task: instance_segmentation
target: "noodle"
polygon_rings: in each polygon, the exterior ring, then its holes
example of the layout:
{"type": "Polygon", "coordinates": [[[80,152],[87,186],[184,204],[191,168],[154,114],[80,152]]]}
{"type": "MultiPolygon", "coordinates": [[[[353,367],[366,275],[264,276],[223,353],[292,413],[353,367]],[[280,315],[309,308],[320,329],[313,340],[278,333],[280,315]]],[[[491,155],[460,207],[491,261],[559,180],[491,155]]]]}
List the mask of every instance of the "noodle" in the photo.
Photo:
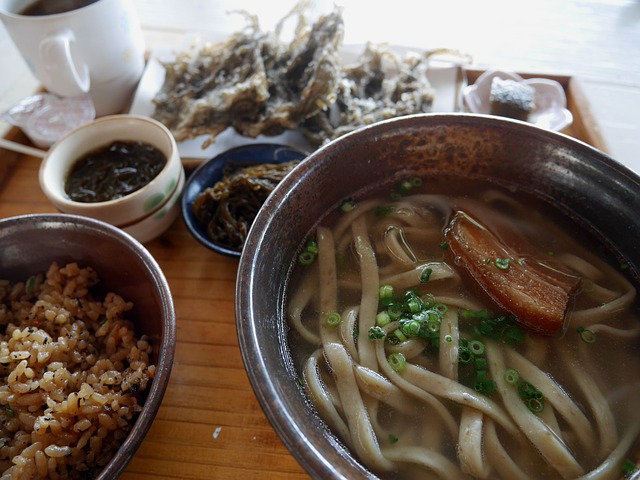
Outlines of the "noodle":
{"type": "MultiPolygon", "coordinates": [[[[581,477],[592,480],[620,477],[619,465],[640,433],[640,415],[631,405],[640,393],[638,359],[631,359],[632,365],[613,374],[607,366],[629,362],[629,352],[639,351],[640,323],[632,309],[636,296],[636,286],[595,254],[595,248],[580,245],[546,216],[508,193],[492,190],[475,196],[463,197],[415,193],[391,202],[371,194],[346,213],[327,217],[315,231],[319,251],[316,263],[293,271],[287,305],[293,353],[301,368],[304,386],[320,416],[366,467],[394,478],[560,479],[581,477]],[[520,252],[510,259],[546,278],[562,277],[580,280],[578,289],[571,290],[562,332],[556,339],[525,331],[512,315],[490,300],[443,244],[447,225],[457,208],[467,208],[485,223],[502,242],[509,242],[509,252],[520,252]],[[329,325],[324,318],[331,312],[340,312],[338,325],[329,325]]],[[[488,268],[498,268],[492,259],[487,259],[488,268]]],[[[519,292],[523,299],[534,294],[519,292]]]]}

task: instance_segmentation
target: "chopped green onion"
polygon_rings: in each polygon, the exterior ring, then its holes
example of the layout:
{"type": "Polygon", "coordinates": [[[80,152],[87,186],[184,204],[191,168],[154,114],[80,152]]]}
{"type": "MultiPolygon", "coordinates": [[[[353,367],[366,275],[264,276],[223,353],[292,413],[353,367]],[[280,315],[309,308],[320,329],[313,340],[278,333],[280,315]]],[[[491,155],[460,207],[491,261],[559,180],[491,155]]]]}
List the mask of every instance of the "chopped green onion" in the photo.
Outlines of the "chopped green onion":
{"type": "Polygon", "coordinates": [[[544,403],[540,400],[536,398],[529,398],[527,402],[527,405],[530,411],[535,414],[542,412],[544,409],[544,403]]]}
{"type": "Polygon", "coordinates": [[[436,311],[443,315],[448,312],[448,307],[446,304],[438,303],[439,304],[434,304],[433,307],[436,311]]]}
{"type": "Polygon", "coordinates": [[[515,326],[511,326],[504,329],[503,334],[503,340],[508,343],[515,344],[520,344],[524,342],[525,334],[523,330],[515,326]]]}
{"type": "Polygon", "coordinates": [[[433,271],[433,269],[431,268],[425,268],[422,272],[420,276],[420,283],[427,283],[433,271]]]}
{"type": "Polygon", "coordinates": [[[305,251],[312,253],[313,255],[317,255],[319,251],[319,248],[317,242],[313,239],[309,239],[306,246],[305,251]]]}
{"type": "Polygon", "coordinates": [[[420,297],[414,297],[407,301],[407,305],[408,309],[411,313],[416,313],[422,310],[422,301],[418,298],[420,297]]]}
{"type": "Polygon", "coordinates": [[[399,342],[403,342],[407,341],[407,337],[404,334],[400,329],[396,329],[395,331],[394,329],[394,335],[399,342]]]}
{"type": "Polygon", "coordinates": [[[391,319],[397,319],[401,317],[403,313],[403,309],[401,305],[397,304],[393,304],[395,305],[390,305],[388,309],[387,308],[387,312],[391,319]]]}
{"type": "Polygon", "coordinates": [[[316,257],[316,255],[306,250],[301,253],[300,254],[298,258],[299,262],[300,265],[305,266],[311,265],[314,261],[316,257]]]}
{"type": "Polygon", "coordinates": [[[596,340],[596,336],[594,332],[588,329],[582,327],[578,327],[576,331],[580,336],[583,342],[588,343],[586,344],[591,344],[595,343],[596,340]]]}
{"type": "Polygon", "coordinates": [[[341,317],[339,313],[337,312],[332,312],[328,314],[327,314],[325,318],[325,323],[328,327],[333,328],[337,327],[340,323],[341,321],[341,317]]]}
{"type": "Polygon", "coordinates": [[[427,333],[428,332],[434,335],[439,333],[441,323],[439,319],[440,318],[432,318],[430,317],[425,326],[426,326],[427,333]]]}
{"type": "Polygon", "coordinates": [[[416,320],[411,320],[402,324],[402,329],[403,333],[409,338],[413,337],[417,337],[419,335],[421,324],[416,320]]]}
{"type": "Polygon", "coordinates": [[[441,242],[439,245],[442,250],[447,250],[448,248],[449,247],[447,242],[441,242]]]}
{"type": "Polygon", "coordinates": [[[7,415],[7,416],[11,417],[15,417],[15,412],[10,405],[5,407],[5,411],[7,415]]]}
{"type": "Polygon", "coordinates": [[[488,364],[486,358],[482,357],[476,357],[474,361],[474,364],[477,371],[483,371],[487,370],[488,364]]]}
{"type": "Polygon", "coordinates": [[[404,180],[398,185],[397,189],[399,193],[404,194],[408,193],[412,188],[413,186],[411,181],[409,180],[404,180]]]}
{"type": "Polygon", "coordinates": [[[356,205],[352,198],[347,198],[342,201],[339,206],[340,211],[344,213],[347,213],[353,210],[356,206],[356,205]]]}
{"type": "Polygon", "coordinates": [[[444,340],[446,341],[444,342],[450,343],[454,340],[453,339],[451,335],[445,335],[444,340]]]}
{"type": "Polygon", "coordinates": [[[509,384],[514,385],[518,383],[519,379],[519,372],[514,369],[510,369],[505,372],[504,377],[505,381],[509,384]]]}
{"type": "Polygon", "coordinates": [[[390,323],[391,319],[387,311],[380,311],[376,316],[376,325],[379,327],[383,327],[390,323]]]}
{"type": "Polygon", "coordinates": [[[510,268],[510,264],[511,260],[509,258],[503,259],[499,258],[495,258],[494,265],[498,268],[502,270],[507,270],[510,268]]]}
{"type": "Polygon", "coordinates": [[[537,390],[531,383],[524,381],[518,386],[519,395],[520,393],[521,398],[526,399],[534,397],[537,390]]]}
{"type": "Polygon", "coordinates": [[[469,342],[468,347],[472,354],[477,355],[475,356],[481,355],[484,353],[485,349],[484,343],[480,341],[476,340],[473,340],[469,342]]]}
{"type": "Polygon", "coordinates": [[[387,284],[385,285],[380,286],[379,291],[379,298],[392,298],[394,294],[394,289],[392,285],[387,284]]]}
{"type": "Polygon", "coordinates": [[[107,317],[105,316],[101,316],[98,323],[99,323],[100,326],[104,325],[107,321],[107,317]]]}
{"type": "Polygon", "coordinates": [[[635,462],[634,461],[630,459],[626,459],[622,465],[621,467],[623,475],[627,477],[631,476],[635,471],[637,466],[635,462]]]}
{"type": "Polygon", "coordinates": [[[423,179],[417,176],[412,176],[409,180],[413,188],[417,188],[423,185],[423,179]]]}
{"type": "Polygon", "coordinates": [[[374,209],[374,213],[376,217],[380,218],[385,217],[395,212],[395,207],[391,206],[379,206],[374,209]]]}
{"type": "Polygon", "coordinates": [[[462,313],[463,318],[474,319],[489,319],[489,313],[485,310],[477,310],[479,311],[468,310],[464,309],[462,313]]]}
{"type": "Polygon", "coordinates": [[[406,357],[401,353],[397,352],[389,355],[387,359],[390,365],[394,371],[399,372],[403,371],[406,367],[406,357]]]}
{"type": "Polygon", "coordinates": [[[458,360],[460,364],[466,364],[470,363],[473,357],[470,350],[466,347],[462,346],[459,347],[458,356],[458,360]]]}
{"type": "Polygon", "coordinates": [[[474,385],[474,389],[480,393],[485,395],[489,395],[491,393],[496,390],[497,387],[494,381],[490,380],[487,380],[483,382],[478,382],[474,385]]]}
{"type": "Polygon", "coordinates": [[[398,438],[397,436],[393,434],[389,434],[389,442],[392,444],[394,444],[398,442],[398,438]]]}
{"type": "Polygon", "coordinates": [[[369,329],[369,331],[368,336],[370,340],[374,340],[383,339],[385,336],[384,330],[379,326],[374,326],[369,329]]]}

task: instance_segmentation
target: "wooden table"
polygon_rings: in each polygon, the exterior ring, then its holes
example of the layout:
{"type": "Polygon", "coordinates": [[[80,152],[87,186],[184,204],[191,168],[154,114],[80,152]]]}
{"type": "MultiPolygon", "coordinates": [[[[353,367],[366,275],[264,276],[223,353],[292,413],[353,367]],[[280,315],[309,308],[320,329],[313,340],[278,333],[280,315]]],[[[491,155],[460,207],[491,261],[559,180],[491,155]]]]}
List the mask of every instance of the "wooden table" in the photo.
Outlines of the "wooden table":
{"type": "MultiPolygon", "coordinates": [[[[177,348],[170,382],[161,407],[148,435],[123,475],[121,480],[170,479],[236,479],[309,478],[284,446],[263,413],[251,387],[245,371],[237,341],[234,316],[234,291],[238,261],[218,255],[204,248],[192,238],[179,217],[166,233],[146,246],[164,271],[173,294],[177,318],[177,348]]],[[[0,186],[0,218],[23,214],[52,212],[56,211],[41,191],[38,182],[39,158],[3,153],[0,160],[13,165],[0,186]]]]}

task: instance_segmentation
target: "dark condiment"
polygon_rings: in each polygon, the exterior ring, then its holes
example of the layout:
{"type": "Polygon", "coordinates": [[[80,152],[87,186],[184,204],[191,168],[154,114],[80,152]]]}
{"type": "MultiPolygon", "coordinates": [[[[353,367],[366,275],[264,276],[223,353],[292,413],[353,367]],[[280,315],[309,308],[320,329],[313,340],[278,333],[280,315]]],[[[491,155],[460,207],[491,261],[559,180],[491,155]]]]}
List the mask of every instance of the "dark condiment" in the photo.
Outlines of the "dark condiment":
{"type": "Polygon", "coordinates": [[[300,162],[298,160],[277,164],[261,164],[249,166],[240,164],[234,165],[227,163],[223,173],[223,178],[212,187],[204,190],[195,200],[193,206],[193,212],[200,223],[206,230],[209,238],[228,249],[240,252],[243,246],[252,223],[265,200],[282,179],[300,162]]]}
{"type": "Polygon", "coordinates": [[[57,14],[75,10],[89,5],[98,1],[99,0],[38,0],[24,9],[19,14],[29,16],[39,16],[57,14]]]}
{"type": "Polygon", "coordinates": [[[122,197],[138,190],[155,178],[163,168],[167,160],[164,154],[152,146],[141,142],[117,141],[108,146],[96,150],[84,156],[73,165],[65,183],[65,191],[71,199],[78,202],[91,203],[112,200],[122,197]]]}

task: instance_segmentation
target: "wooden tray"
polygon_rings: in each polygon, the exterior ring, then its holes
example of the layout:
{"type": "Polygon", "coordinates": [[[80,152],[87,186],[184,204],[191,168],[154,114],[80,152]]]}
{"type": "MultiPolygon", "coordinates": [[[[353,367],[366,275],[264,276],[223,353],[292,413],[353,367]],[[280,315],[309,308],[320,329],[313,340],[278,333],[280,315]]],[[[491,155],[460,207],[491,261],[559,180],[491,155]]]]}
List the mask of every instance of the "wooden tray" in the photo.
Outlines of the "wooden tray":
{"type": "MultiPolygon", "coordinates": [[[[167,233],[146,245],[165,273],[173,295],[177,316],[177,349],[170,382],[162,405],[149,433],[121,478],[125,480],[194,479],[301,479],[309,477],[284,446],[265,416],[251,388],[242,360],[236,336],[234,313],[234,298],[237,264],[236,260],[220,256],[204,248],[191,237],[181,219],[177,219],[167,233]]],[[[40,159],[0,150],[0,218],[31,213],[56,212],[38,186],[40,159]]],[[[573,79],[566,77],[553,77],[565,86],[575,121],[568,133],[601,149],[606,149],[580,90],[573,79]]],[[[12,140],[26,142],[22,134],[14,129],[10,134],[12,140]]],[[[52,237],[42,242],[56,241],[52,237]]],[[[470,72],[472,82],[476,73],[470,72]]]]}
{"type": "MultiPolygon", "coordinates": [[[[573,113],[573,123],[562,132],[583,141],[606,153],[608,152],[608,148],[599,129],[595,116],[591,112],[588,101],[579,80],[574,77],[558,75],[551,75],[536,73],[519,73],[520,76],[526,79],[531,78],[547,78],[559,82],[565,91],[567,98],[567,108],[573,113]]],[[[466,69],[468,83],[473,84],[484,71],[476,69],[466,69]]]]}

